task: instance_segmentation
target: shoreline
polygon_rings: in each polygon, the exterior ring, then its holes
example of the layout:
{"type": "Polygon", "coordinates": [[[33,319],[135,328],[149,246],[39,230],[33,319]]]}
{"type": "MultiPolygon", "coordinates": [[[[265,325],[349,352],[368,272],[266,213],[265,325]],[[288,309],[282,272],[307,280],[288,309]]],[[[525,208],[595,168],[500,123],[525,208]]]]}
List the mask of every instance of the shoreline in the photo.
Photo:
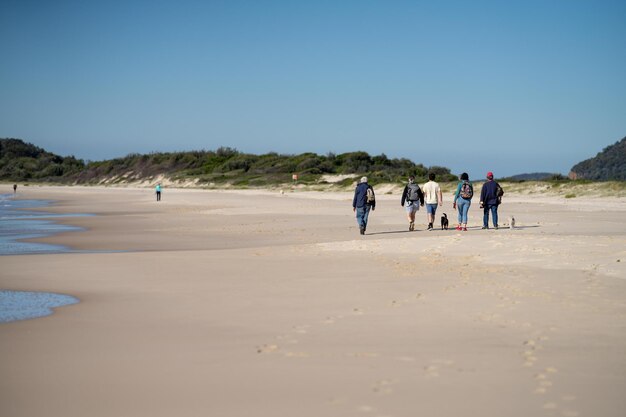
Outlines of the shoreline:
{"type": "Polygon", "coordinates": [[[30,254],[55,253],[64,253],[72,250],[68,247],[52,243],[46,244],[39,242],[38,239],[43,239],[62,233],[73,233],[84,230],[73,225],[69,222],[63,222],[58,220],[89,216],[88,214],[76,213],[59,214],[48,210],[54,202],[48,199],[17,199],[11,194],[2,194],[3,198],[0,213],[3,221],[0,256],[30,254]]]}

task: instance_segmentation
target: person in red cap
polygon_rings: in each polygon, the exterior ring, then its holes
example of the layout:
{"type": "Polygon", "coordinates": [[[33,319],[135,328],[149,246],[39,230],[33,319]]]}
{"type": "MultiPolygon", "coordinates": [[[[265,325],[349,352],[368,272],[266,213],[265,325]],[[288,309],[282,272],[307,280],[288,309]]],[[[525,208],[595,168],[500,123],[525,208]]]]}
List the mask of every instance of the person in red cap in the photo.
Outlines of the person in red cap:
{"type": "Polygon", "coordinates": [[[492,172],[487,172],[487,181],[482,185],[480,200],[480,208],[484,209],[483,221],[483,225],[482,229],[489,229],[489,214],[491,211],[493,225],[495,229],[498,229],[498,207],[501,202],[501,198],[504,193],[500,185],[494,180],[494,176],[492,172]]]}

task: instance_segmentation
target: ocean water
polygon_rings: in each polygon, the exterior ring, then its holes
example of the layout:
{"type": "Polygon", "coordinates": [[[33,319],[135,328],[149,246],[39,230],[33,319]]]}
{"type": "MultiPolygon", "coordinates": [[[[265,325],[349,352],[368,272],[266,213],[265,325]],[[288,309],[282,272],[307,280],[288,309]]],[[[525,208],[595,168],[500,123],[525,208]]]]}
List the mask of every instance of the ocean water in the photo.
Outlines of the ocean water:
{"type": "Polygon", "coordinates": [[[67,295],[53,293],[0,290],[0,323],[4,323],[47,316],[53,313],[53,308],[79,303],[77,298],[67,295]]]}
{"type": "MultiPolygon", "coordinates": [[[[84,230],[80,227],[57,224],[54,220],[61,218],[84,216],[88,214],[57,214],[40,211],[33,211],[28,209],[47,207],[51,201],[39,200],[15,200],[12,194],[0,194],[0,255],[9,255],[74,252],[69,248],[59,245],[25,242],[21,242],[20,239],[43,237],[62,232],[84,230]]],[[[0,289],[0,323],[4,323],[21,320],[47,316],[53,313],[52,308],[78,303],[78,299],[69,295],[41,292],[10,291],[0,289]]]]}
{"type": "Polygon", "coordinates": [[[71,217],[88,216],[90,214],[57,214],[38,211],[31,211],[27,209],[47,207],[51,201],[39,200],[15,200],[11,194],[0,194],[0,255],[12,255],[46,253],[60,253],[73,252],[66,246],[19,241],[22,239],[43,237],[62,232],[84,230],[79,227],[54,223],[55,219],[71,217]]]}

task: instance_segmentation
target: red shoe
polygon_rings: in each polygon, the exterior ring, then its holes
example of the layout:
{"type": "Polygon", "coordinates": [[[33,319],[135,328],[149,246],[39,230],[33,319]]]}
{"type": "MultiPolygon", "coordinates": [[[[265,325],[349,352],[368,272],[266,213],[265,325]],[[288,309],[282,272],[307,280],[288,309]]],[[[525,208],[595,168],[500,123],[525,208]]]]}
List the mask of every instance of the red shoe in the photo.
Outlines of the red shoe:
{"type": "Polygon", "coordinates": [[[457,226],[456,229],[457,231],[461,231],[462,230],[461,226],[457,226]]]}
{"type": "Polygon", "coordinates": [[[465,227],[464,226],[463,231],[467,231],[467,228],[465,227]]]}

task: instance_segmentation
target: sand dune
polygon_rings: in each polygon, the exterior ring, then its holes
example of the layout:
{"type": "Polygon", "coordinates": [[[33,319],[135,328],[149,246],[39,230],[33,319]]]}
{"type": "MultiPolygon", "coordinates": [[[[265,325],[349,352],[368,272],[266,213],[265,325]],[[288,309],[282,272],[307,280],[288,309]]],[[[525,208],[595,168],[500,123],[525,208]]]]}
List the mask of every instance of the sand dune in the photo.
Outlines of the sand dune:
{"type": "MultiPolygon", "coordinates": [[[[518,228],[481,231],[482,214],[475,203],[470,210],[469,232],[425,230],[426,212],[418,212],[418,232],[408,232],[398,194],[379,194],[377,210],[371,214],[367,236],[359,236],[351,206],[352,193],[253,191],[213,191],[165,188],[162,201],[157,204],[151,190],[139,188],[23,187],[19,198],[55,199],[56,204],[47,211],[97,214],[62,220],[88,229],[40,239],[93,253],[3,256],[0,286],[5,289],[58,292],[79,297],[81,303],[57,309],[52,316],[0,325],[0,416],[416,416],[622,416],[626,407],[626,265],[626,198],[569,199],[545,196],[507,195],[500,210],[501,226],[514,214],[518,228]]],[[[457,217],[448,200],[442,209],[454,224],[457,217]]]]}

